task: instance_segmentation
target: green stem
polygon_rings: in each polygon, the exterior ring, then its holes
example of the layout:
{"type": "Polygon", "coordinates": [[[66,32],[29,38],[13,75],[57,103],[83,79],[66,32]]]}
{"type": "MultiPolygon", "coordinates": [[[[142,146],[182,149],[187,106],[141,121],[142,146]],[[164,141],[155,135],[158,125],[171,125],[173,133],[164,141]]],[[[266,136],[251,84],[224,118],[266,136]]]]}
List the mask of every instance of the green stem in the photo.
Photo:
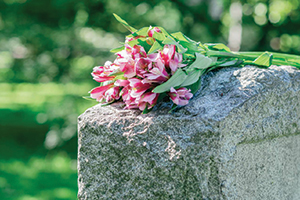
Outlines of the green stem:
{"type": "MultiPolygon", "coordinates": [[[[278,53],[272,52],[268,52],[272,54],[273,54],[273,58],[277,59],[281,59],[284,60],[286,58],[296,60],[300,62],[300,56],[296,55],[288,54],[278,53]]],[[[257,57],[263,53],[265,52],[235,52],[241,55],[255,56],[257,57]]]]}
{"type": "MultiPolygon", "coordinates": [[[[226,52],[210,50],[206,52],[206,55],[212,57],[234,58],[243,59],[250,61],[253,61],[264,52],[226,52]]],[[[269,53],[273,54],[272,64],[277,65],[290,65],[300,68],[300,56],[297,55],[285,54],[270,52],[269,53]]]]}

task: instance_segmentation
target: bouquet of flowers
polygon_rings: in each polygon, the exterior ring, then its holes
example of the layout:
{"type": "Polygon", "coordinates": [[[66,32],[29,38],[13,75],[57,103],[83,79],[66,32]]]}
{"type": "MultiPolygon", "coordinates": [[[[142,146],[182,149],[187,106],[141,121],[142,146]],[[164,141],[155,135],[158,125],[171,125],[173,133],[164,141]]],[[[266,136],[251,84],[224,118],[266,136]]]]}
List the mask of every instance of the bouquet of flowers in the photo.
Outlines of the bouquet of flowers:
{"type": "Polygon", "coordinates": [[[127,28],[132,33],[126,37],[125,43],[121,47],[111,50],[117,57],[114,62],[107,61],[103,66],[94,67],[92,74],[95,81],[100,82],[100,86],[95,88],[90,91],[91,98],[95,99],[103,105],[107,105],[117,101],[124,102],[124,109],[138,109],[146,113],[150,111],[156,104],[164,99],[169,98],[173,103],[172,110],[179,106],[187,105],[189,101],[200,88],[201,80],[201,76],[213,69],[232,66],[236,66],[253,65],[266,68],[273,64],[276,65],[291,65],[300,68],[300,56],[265,52],[232,52],[226,45],[219,43],[208,43],[204,44],[192,40],[180,32],[169,34],[166,30],[161,27],[145,27],[138,30],[132,27],[125,21],[118,16],[114,14],[115,18],[127,28]]]}

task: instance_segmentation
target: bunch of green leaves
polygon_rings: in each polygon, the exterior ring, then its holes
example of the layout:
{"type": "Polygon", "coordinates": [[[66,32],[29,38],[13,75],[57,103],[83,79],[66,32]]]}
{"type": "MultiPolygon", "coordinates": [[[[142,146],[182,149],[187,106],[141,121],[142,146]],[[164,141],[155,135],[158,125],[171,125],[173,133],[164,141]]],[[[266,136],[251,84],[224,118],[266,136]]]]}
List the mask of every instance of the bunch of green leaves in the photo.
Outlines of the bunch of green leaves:
{"type": "MultiPolygon", "coordinates": [[[[157,27],[162,31],[153,33],[154,40],[148,36],[148,31],[153,27],[144,27],[138,30],[132,27],[125,21],[115,14],[114,13],[115,18],[128,29],[132,33],[126,37],[135,39],[127,43],[131,46],[138,45],[142,45],[148,54],[163,50],[164,45],[175,45],[177,52],[183,55],[183,63],[188,64],[182,68],[178,68],[169,80],[153,89],[153,93],[165,93],[169,91],[171,87],[175,88],[185,87],[191,90],[193,94],[199,90],[201,85],[201,76],[214,69],[234,66],[237,67],[242,67],[246,65],[253,65],[258,67],[267,68],[273,64],[276,65],[291,65],[300,68],[300,57],[295,55],[282,54],[278,53],[260,52],[233,52],[225,45],[221,43],[203,43],[194,41],[180,32],[170,34],[163,27],[157,27]]],[[[115,53],[125,49],[124,44],[120,47],[110,51],[115,53]]]]}

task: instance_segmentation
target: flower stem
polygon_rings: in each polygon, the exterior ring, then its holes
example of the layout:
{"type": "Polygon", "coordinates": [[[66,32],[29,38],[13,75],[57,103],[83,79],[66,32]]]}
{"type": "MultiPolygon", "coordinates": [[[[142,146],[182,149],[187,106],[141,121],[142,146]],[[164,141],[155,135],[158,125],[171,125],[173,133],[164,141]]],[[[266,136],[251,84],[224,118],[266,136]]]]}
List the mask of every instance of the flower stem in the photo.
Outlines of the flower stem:
{"type": "MultiPolygon", "coordinates": [[[[262,54],[265,52],[223,52],[219,51],[209,50],[210,51],[206,51],[206,55],[211,57],[215,57],[232,58],[244,59],[248,61],[253,61],[262,54]]],[[[277,65],[289,65],[294,66],[300,69],[300,56],[296,55],[286,54],[270,52],[268,53],[273,54],[272,64],[277,65]]]]}

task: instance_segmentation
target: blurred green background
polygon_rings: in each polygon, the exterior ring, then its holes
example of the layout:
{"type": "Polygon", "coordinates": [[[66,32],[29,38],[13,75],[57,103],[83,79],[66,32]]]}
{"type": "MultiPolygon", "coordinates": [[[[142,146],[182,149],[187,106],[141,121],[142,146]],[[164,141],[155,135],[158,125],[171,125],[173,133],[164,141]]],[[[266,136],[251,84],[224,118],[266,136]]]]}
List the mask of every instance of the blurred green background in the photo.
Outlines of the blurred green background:
{"type": "Polygon", "coordinates": [[[87,95],[89,90],[98,85],[92,79],[90,74],[94,66],[103,64],[107,60],[113,61],[114,57],[108,50],[119,46],[119,42],[123,42],[128,31],[114,19],[112,13],[116,13],[126,20],[133,26],[137,28],[150,25],[157,25],[162,26],[170,32],[181,31],[194,40],[205,42],[221,42],[229,45],[232,50],[278,51],[287,53],[300,54],[300,11],[299,0],[272,0],[268,1],[248,0],[243,1],[219,0],[153,0],[149,1],[129,0],[1,0],[0,4],[0,200],[27,200],[76,199],[77,191],[77,174],[76,169],[77,143],[76,130],[77,116],[96,103],[82,98],[87,95]]]}

